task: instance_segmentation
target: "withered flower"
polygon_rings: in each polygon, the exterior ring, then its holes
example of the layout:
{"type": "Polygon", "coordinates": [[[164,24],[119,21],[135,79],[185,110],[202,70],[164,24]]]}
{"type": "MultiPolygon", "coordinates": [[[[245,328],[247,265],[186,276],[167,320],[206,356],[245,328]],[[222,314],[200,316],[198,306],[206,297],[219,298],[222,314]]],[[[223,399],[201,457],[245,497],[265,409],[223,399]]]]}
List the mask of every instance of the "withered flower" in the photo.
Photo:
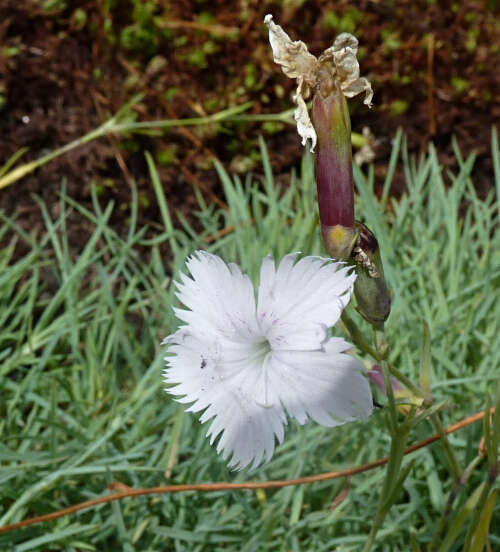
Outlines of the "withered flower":
{"type": "Polygon", "coordinates": [[[272,15],[267,14],[264,21],[269,30],[269,38],[273,54],[274,61],[281,66],[283,71],[288,77],[297,79],[297,89],[293,99],[297,104],[295,115],[299,135],[302,137],[302,144],[306,145],[307,139],[311,140],[311,151],[313,151],[317,141],[316,131],[310,119],[305,102],[315,90],[319,88],[324,96],[337,84],[344,96],[351,98],[365,91],[364,103],[370,107],[373,93],[369,80],[361,76],[357,59],[358,42],[355,36],[348,33],[342,33],[335,40],[332,46],[327,49],[317,58],[309,52],[306,45],[301,41],[292,41],[286,32],[278,25],[273,22],[272,15]]]}
{"type": "Polygon", "coordinates": [[[318,145],[315,157],[319,212],[323,239],[330,255],[338,259],[346,259],[355,265],[358,276],[355,286],[355,292],[360,312],[368,321],[376,326],[383,324],[390,312],[391,297],[384,278],[382,264],[376,238],[366,227],[355,220],[350,117],[345,98],[350,98],[364,92],[364,103],[370,107],[373,93],[369,80],[361,76],[357,58],[358,40],[350,33],[341,33],[330,46],[317,58],[310,53],[303,42],[291,40],[281,27],[273,22],[271,15],[267,15],[264,21],[269,30],[269,38],[275,62],[280,65],[286,76],[297,79],[297,88],[294,97],[297,107],[294,114],[303,146],[310,140],[311,153],[318,145]],[[311,121],[305,101],[313,94],[311,121]]]}

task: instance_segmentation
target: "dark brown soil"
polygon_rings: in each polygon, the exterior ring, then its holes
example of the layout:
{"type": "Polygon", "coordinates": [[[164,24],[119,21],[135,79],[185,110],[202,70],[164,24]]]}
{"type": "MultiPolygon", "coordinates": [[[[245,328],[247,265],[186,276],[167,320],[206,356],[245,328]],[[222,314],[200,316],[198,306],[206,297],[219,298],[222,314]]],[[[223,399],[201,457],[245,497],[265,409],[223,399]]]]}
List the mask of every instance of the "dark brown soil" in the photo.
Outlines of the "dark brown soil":
{"type": "MultiPolygon", "coordinates": [[[[342,0],[333,3],[320,0],[280,2],[248,0],[189,1],[149,0],[149,19],[133,11],[133,0],[89,0],[57,1],[2,0],[0,10],[0,107],[0,165],[22,147],[30,148],[23,160],[35,159],[95,128],[139,91],[146,95],[136,109],[140,120],[196,117],[253,100],[251,114],[274,113],[290,108],[293,85],[273,63],[262,18],[270,12],[294,39],[302,38],[316,55],[330,45],[335,35],[343,30],[354,31],[361,43],[361,73],[371,79],[375,92],[374,107],[370,112],[358,101],[352,102],[352,128],[359,133],[367,125],[377,139],[376,174],[378,184],[383,181],[392,139],[399,125],[405,130],[411,152],[425,151],[430,140],[436,144],[443,165],[453,168],[455,162],[450,140],[454,134],[464,154],[476,152],[475,184],[483,197],[493,186],[490,147],[491,126],[500,120],[500,10],[498,0],[432,1],[360,1],[353,12],[353,2],[342,0]],[[127,44],[124,33],[132,25],[145,27],[134,45],[127,44]]],[[[117,205],[112,223],[120,232],[130,205],[132,179],[137,183],[140,201],[140,223],[159,229],[159,215],[144,156],[145,149],[154,155],[170,205],[190,217],[194,205],[193,186],[200,186],[208,200],[222,202],[221,188],[211,162],[216,157],[230,170],[261,170],[256,137],[264,134],[276,176],[285,183],[292,167],[298,164],[303,150],[293,127],[255,123],[225,123],[201,127],[179,127],[154,137],[139,135],[101,139],[59,158],[0,192],[0,208],[8,215],[16,215],[25,230],[43,232],[43,220],[33,192],[45,200],[55,216],[58,210],[61,184],[65,180],[69,196],[90,207],[91,183],[97,184],[103,201],[113,198],[117,205]]],[[[70,223],[70,238],[76,249],[89,236],[79,217],[70,223]]],[[[397,178],[395,193],[401,190],[402,178],[397,178]]]]}

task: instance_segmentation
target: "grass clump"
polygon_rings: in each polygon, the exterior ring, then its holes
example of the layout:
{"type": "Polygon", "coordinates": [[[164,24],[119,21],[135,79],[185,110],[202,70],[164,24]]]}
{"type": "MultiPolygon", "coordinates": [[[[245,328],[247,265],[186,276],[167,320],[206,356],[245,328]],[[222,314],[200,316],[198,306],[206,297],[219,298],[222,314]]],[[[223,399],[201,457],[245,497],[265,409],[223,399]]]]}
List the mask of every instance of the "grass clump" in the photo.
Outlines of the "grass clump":
{"type": "MultiPolygon", "coordinates": [[[[180,229],[175,226],[151,155],[147,159],[164,229],[152,239],[137,224],[138,197],[134,194],[127,234],[120,237],[108,224],[114,205],[101,206],[94,190],[92,212],[85,209],[61,191],[59,215],[54,219],[41,201],[47,231],[42,238],[24,233],[13,218],[2,215],[1,237],[11,236],[11,243],[0,251],[0,367],[1,373],[0,526],[106,494],[106,486],[117,482],[137,488],[166,484],[246,480],[248,473],[230,473],[204,437],[206,430],[163,392],[160,374],[163,364],[160,340],[177,326],[170,307],[176,303],[172,282],[188,254],[201,247],[240,264],[254,279],[264,255],[282,256],[297,249],[307,254],[323,254],[317,224],[312,157],[305,155],[299,177],[294,174],[286,191],[275,184],[265,146],[261,145],[264,176],[231,177],[217,165],[229,210],[209,205],[198,191],[200,233],[181,217],[180,229]],[[82,251],[72,252],[64,228],[70,214],[94,226],[93,234],[82,251]],[[30,252],[13,262],[15,240],[26,241],[30,252]]],[[[374,193],[374,170],[354,170],[359,195],[358,211],[379,239],[394,306],[386,328],[393,346],[391,362],[413,379],[417,380],[424,319],[429,327],[432,344],[432,385],[435,401],[446,400],[450,406],[444,414],[445,426],[485,407],[485,392],[493,390],[500,362],[500,350],[493,345],[500,331],[500,244],[497,230],[500,195],[479,199],[472,183],[474,158],[463,159],[456,147],[458,169],[447,187],[433,147],[421,160],[410,159],[398,134],[381,198],[374,193]],[[396,163],[402,162],[408,189],[398,201],[389,197],[396,163]]],[[[44,524],[0,536],[0,550],[40,550],[304,550],[361,549],[369,532],[384,473],[375,469],[350,480],[346,500],[333,502],[346,485],[340,480],[267,492],[195,493],[134,498],[102,506],[44,524]]],[[[332,430],[313,424],[300,428],[291,423],[286,440],[270,463],[258,469],[251,479],[282,479],[348,467],[387,455],[389,438],[384,430],[383,409],[367,421],[332,430]]],[[[454,483],[445,466],[439,443],[419,452],[404,485],[404,492],[388,515],[377,541],[380,550],[406,550],[411,538],[423,548],[430,541],[454,483]]],[[[475,426],[449,437],[460,460],[467,465],[477,453],[482,428],[475,426]]],[[[430,425],[420,424],[410,437],[411,443],[434,433],[430,425]]],[[[500,189],[500,162],[496,140],[492,141],[497,193],[500,189]]],[[[481,465],[469,478],[473,489],[483,479],[485,467],[481,465]]],[[[459,513],[469,494],[462,489],[454,506],[459,513]]],[[[452,537],[456,547],[464,543],[466,526],[452,537]]],[[[491,528],[500,520],[499,505],[492,510],[491,528]]],[[[490,535],[491,546],[500,545],[499,537],[490,535]]]]}

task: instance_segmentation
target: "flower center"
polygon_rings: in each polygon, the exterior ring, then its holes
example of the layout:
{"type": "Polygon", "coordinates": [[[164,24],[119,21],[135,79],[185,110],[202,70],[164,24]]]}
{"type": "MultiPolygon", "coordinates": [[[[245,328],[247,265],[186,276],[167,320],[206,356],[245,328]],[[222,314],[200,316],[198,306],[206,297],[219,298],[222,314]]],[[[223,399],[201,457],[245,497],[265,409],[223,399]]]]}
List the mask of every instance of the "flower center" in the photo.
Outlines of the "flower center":
{"type": "Polygon", "coordinates": [[[272,352],[272,348],[270,343],[268,339],[263,336],[260,341],[256,342],[254,352],[254,358],[263,363],[267,355],[272,352]]]}
{"type": "Polygon", "coordinates": [[[273,402],[270,401],[269,392],[269,376],[268,371],[272,353],[272,348],[268,339],[262,336],[262,339],[255,344],[255,354],[254,358],[256,361],[260,372],[257,379],[260,383],[256,387],[254,391],[254,399],[256,403],[265,408],[269,408],[273,406],[273,402]]]}

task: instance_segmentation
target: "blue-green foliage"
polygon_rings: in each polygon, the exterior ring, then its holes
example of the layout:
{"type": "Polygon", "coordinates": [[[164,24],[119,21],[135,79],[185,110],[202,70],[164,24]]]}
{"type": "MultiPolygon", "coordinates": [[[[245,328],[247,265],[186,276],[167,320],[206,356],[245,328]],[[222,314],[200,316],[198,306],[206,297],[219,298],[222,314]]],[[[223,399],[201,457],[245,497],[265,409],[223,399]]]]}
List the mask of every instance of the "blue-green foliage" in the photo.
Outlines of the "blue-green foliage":
{"type": "MultiPolygon", "coordinates": [[[[55,220],[41,202],[47,233],[36,238],[23,232],[12,218],[2,215],[1,235],[26,242],[30,252],[15,262],[11,260],[14,243],[0,251],[0,488],[0,526],[106,494],[108,484],[118,481],[136,488],[169,484],[291,478],[354,466],[387,455],[389,442],[380,411],[367,421],[332,430],[313,424],[301,428],[291,423],[285,440],[271,462],[252,474],[230,473],[204,437],[206,428],[162,390],[162,338],[177,327],[171,308],[175,304],[173,280],[188,254],[201,247],[239,264],[256,279],[262,258],[270,252],[279,257],[289,252],[324,253],[318,235],[312,158],[306,153],[299,173],[285,190],[275,185],[266,150],[262,144],[263,175],[249,175],[242,181],[217,165],[229,210],[214,207],[198,191],[200,232],[171,212],[151,157],[148,162],[164,229],[153,238],[137,225],[138,202],[135,196],[125,238],[107,224],[114,205],[101,206],[95,194],[93,211],[86,210],[61,191],[61,212],[55,220]],[[68,215],[95,228],[83,251],[71,252],[65,229],[68,215]]],[[[450,400],[443,421],[447,425],[485,407],[485,392],[492,389],[500,367],[500,304],[500,237],[497,231],[500,183],[498,143],[493,148],[497,194],[479,200],[473,186],[473,158],[462,159],[457,147],[457,174],[442,174],[434,149],[418,161],[409,158],[398,134],[381,199],[374,194],[374,171],[355,170],[358,214],[376,234],[381,246],[387,277],[394,294],[393,311],[386,326],[394,365],[417,382],[424,319],[431,329],[434,398],[450,400]],[[400,199],[391,199],[390,186],[397,163],[404,167],[407,189],[400,199]]],[[[352,478],[347,499],[331,509],[331,505],[346,483],[340,479],[257,494],[253,491],[173,494],[133,498],[93,508],[72,516],[0,536],[0,550],[47,550],[306,551],[359,550],[369,532],[384,473],[380,468],[352,478]]],[[[430,540],[452,484],[439,443],[415,453],[416,463],[405,483],[405,490],[378,535],[378,550],[409,550],[410,535],[422,546],[430,540]]],[[[477,425],[450,436],[451,443],[464,464],[475,456],[482,429],[477,425]]],[[[434,432],[425,422],[409,437],[412,443],[434,432]]],[[[485,477],[482,466],[472,475],[471,485],[485,477]]],[[[493,514],[492,528],[500,523],[499,506],[493,514]]],[[[467,491],[457,497],[457,509],[466,501],[467,491]]],[[[492,535],[492,547],[500,546],[500,538],[492,535]]],[[[454,549],[464,542],[461,532],[454,549]]]]}

